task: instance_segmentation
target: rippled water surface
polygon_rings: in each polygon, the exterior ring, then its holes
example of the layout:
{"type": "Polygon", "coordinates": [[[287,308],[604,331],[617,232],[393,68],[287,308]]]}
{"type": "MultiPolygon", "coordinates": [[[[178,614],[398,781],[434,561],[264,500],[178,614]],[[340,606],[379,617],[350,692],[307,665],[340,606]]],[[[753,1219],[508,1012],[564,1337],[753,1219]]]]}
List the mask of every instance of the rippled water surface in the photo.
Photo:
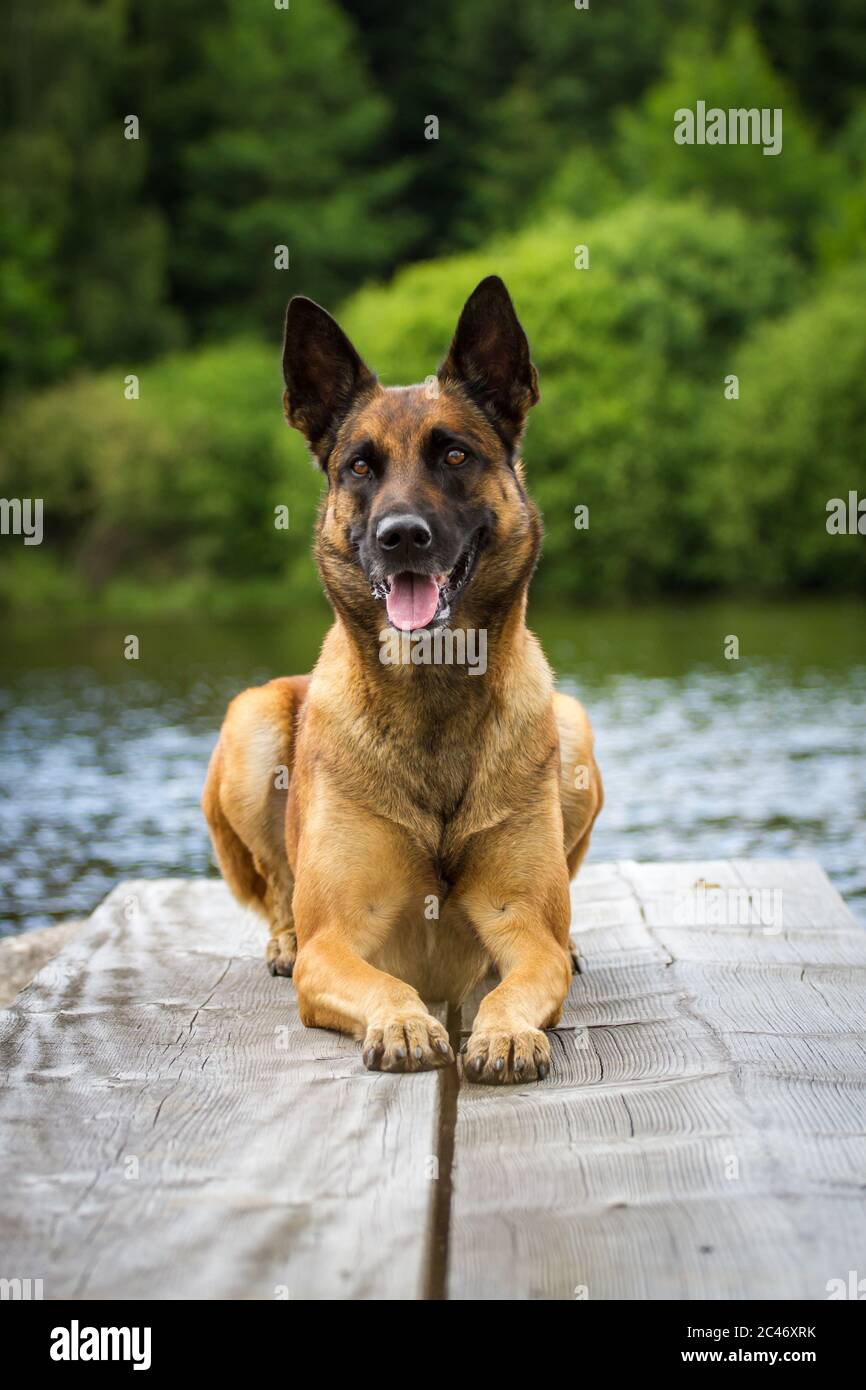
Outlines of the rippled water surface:
{"type": "MultiPolygon", "coordinates": [[[[862,605],[805,602],[795,606],[728,605],[530,615],[565,688],[582,696],[595,725],[608,802],[593,839],[592,858],[676,859],[739,856],[817,857],[860,918],[866,923],[866,627],[862,605]],[[724,660],[724,639],[732,633],[740,640],[740,660],[724,660]]],[[[0,846],[0,931],[13,931],[88,913],[120,878],[215,873],[197,798],[225,703],[239,688],[275,675],[310,669],[327,622],[323,612],[259,624],[135,624],[141,658],[125,661],[122,646],[130,625],[0,630],[0,846]]]]}

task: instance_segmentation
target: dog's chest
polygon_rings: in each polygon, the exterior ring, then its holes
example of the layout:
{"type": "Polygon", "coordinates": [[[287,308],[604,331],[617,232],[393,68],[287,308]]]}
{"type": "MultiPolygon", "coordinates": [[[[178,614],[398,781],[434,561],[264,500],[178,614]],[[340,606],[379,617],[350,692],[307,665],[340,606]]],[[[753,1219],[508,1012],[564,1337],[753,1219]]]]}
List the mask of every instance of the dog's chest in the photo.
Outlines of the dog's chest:
{"type": "Polygon", "coordinates": [[[395,921],[388,937],[371,962],[413,985],[428,1002],[441,1001],[460,1002],[486,974],[490,966],[490,958],[457,901],[451,898],[445,885],[431,879],[431,892],[425,896],[422,903],[410,903],[395,921]]]}
{"type": "Polygon", "coordinates": [[[391,737],[374,748],[368,744],[359,756],[348,763],[349,775],[344,790],[372,810],[407,828],[434,862],[452,852],[455,839],[472,833],[483,823],[490,823],[492,813],[507,790],[507,776],[496,777],[487,748],[482,739],[456,738],[441,730],[430,735],[409,739],[391,737]]]}

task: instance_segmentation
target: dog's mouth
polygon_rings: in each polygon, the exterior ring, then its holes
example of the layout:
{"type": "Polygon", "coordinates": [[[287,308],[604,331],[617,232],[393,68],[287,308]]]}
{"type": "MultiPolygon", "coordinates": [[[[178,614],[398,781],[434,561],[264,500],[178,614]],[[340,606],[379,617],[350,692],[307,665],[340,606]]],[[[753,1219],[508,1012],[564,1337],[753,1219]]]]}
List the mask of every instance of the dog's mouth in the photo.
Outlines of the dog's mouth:
{"type": "Polygon", "coordinates": [[[405,570],[371,584],[371,593],[376,600],[384,600],[389,621],[397,630],[412,631],[446,624],[450,618],[454,602],[471,578],[477,558],[480,541],[480,530],[472,538],[450,573],[431,574],[405,570]]]}

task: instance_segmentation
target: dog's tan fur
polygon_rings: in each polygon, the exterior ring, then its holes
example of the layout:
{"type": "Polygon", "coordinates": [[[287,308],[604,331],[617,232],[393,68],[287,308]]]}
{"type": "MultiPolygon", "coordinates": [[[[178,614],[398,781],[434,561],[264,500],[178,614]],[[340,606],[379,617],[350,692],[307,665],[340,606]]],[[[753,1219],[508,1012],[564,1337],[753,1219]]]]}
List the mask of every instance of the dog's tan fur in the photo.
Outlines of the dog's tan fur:
{"type": "MultiPolygon", "coordinates": [[[[554,692],[550,668],[525,622],[526,595],[540,540],[540,519],[525,491],[522,464],[490,467],[473,486],[496,513],[495,533],[460,601],[460,624],[487,629],[487,673],[473,678],[460,666],[382,665],[375,633],[384,622],[347,539],[354,494],[337,486],[332,472],[344,441],[373,436],[394,461],[387,481],[395,496],[432,486],[417,461],[427,431],[444,420],[457,421],[491,457],[502,453],[503,416],[494,421],[445,361],[438,398],[419,388],[384,388],[364,377],[326,442],[329,483],[317,529],[317,562],[337,615],[311,677],[281,678],[243,692],[231,703],[209,768],[203,803],[222,873],[238,899],[262,912],[270,926],[267,959],[275,973],[292,974],[304,1024],[341,1030],[362,1039],[366,1065],[394,1071],[414,1071],[454,1060],[447,1034],[423,1001],[463,999],[494,965],[502,980],[482,1001],[465,1054],[467,1076],[480,1081],[526,1080],[547,1073],[550,1051],[543,1029],[557,1023],[571,980],[569,883],[585,854],[603,795],[588,720],[578,701],[554,692]]],[[[294,418],[317,448],[316,431],[308,419],[294,418]]],[[[290,372],[286,411],[293,420],[292,382],[290,372]]]]}

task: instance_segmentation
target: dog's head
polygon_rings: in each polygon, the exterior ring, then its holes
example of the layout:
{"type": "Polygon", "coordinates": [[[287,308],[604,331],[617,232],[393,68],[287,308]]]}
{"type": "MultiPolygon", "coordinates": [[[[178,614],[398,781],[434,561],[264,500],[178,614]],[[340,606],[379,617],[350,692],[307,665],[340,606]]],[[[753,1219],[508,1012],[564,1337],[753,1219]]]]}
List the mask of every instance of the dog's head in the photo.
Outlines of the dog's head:
{"type": "Polygon", "coordinates": [[[355,626],[376,634],[387,624],[408,631],[447,625],[486,627],[500,619],[525,590],[538,554],[540,527],[537,511],[526,495],[517,451],[527,411],[538,399],[537,379],[525,336],[502,280],[490,276],[477,287],[463,308],[452,344],[437,374],[421,386],[382,388],[330,314],[309,299],[297,296],[288,305],[283,360],[285,418],[305,436],[328,481],[317,534],[317,559],[325,588],[338,611],[355,626]]]}

